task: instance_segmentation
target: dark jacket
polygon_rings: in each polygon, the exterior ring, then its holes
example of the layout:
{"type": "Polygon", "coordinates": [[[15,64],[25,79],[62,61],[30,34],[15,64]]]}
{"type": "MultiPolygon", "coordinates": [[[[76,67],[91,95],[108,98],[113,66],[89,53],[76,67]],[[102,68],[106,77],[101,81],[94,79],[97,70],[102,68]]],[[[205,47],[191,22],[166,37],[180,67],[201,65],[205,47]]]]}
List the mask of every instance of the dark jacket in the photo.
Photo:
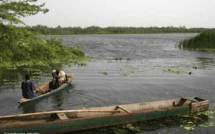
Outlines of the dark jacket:
{"type": "Polygon", "coordinates": [[[52,77],[53,77],[52,81],[49,82],[49,91],[54,90],[52,89],[57,89],[60,85],[59,86],[58,76],[55,71],[53,74],[52,72],[52,77]]]}
{"type": "Polygon", "coordinates": [[[36,95],[34,92],[35,88],[36,90],[34,83],[30,80],[26,80],[28,81],[23,81],[21,85],[22,93],[22,95],[24,98],[31,99],[37,96],[36,95]]]}
{"type": "Polygon", "coordinates": [[[54,89],[57,89],[59,87],[59,83],[57,78],[53,79],[51,79],[53,80],[49,82],[49,89],[50,91],[54,89]]]}

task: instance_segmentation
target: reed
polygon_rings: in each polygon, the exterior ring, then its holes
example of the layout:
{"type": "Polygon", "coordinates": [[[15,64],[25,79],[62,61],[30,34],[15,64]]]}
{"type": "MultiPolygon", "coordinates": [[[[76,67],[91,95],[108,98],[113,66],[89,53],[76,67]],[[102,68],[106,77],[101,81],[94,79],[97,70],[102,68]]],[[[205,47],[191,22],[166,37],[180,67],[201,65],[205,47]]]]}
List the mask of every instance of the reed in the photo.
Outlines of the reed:
{"type": "Polygon", "coordinates": [[[190,39],[185,40],[181,42],[180,41],[179,48],[184,49],[192,50],[209,51],[215,51],[215,30],[209,30],[204,32],[203,32],[198,35],[197,36],[190,39]]]}

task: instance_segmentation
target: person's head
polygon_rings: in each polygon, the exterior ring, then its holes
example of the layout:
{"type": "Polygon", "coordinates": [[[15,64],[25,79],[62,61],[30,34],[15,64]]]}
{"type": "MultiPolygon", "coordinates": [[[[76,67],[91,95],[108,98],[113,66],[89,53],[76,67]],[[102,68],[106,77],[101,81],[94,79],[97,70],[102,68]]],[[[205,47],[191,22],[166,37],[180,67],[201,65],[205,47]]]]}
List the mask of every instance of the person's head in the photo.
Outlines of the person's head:
{"type": "Polygon", "coordinates": [[[54,70],[56,69],[52,70],[52,77],[54,78],[56,75],[56,70],[54,70]]]}
{"type": "Polygon", "coordinates": [[[60,70],[58,69],[56,69],[56,74],[59,75],[60,70]]]}
{"type": "Polygon", "coordinates": [[[25,80],[30,80],[30,74],[28,73],[26,74],[25,75],[25,80]]]}

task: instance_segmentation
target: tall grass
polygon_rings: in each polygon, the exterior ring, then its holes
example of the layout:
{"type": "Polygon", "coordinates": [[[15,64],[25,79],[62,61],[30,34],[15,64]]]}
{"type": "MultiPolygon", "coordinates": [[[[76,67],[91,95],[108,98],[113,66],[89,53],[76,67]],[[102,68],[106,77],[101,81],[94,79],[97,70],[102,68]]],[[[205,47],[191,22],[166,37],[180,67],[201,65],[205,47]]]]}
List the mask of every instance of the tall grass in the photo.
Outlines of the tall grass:
{"type": "Polygon", "coordinates": [[[194,50],[206,50],[210,51],[211,50],[215,50],[215,30],[208,30],[210,31],[206,31],[201,33],[195,37],[193,37],[193,38],[182,41],[179,45],[180,48],[194,50]]]}

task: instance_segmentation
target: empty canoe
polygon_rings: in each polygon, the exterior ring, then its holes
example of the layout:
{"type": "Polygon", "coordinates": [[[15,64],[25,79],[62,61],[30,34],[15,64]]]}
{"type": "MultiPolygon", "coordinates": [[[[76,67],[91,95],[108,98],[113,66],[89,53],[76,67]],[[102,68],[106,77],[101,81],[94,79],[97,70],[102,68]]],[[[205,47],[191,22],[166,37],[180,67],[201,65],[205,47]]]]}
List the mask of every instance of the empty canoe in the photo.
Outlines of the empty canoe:
{"type": "Polygon", "coordinates": [[[54,111],[34,113],[23,114],[6,116],[0,116],[0,133],[14,133],[12,132],[21,133],[25,133],[34,132],[42,134],[57,133],[62,133],[75,131],[79,131],[88,129],[97,128],[116,125],[128,123],[144,121],[148,120],[168,117],[177,115],[182,114],[186,114],[204,111],[208,110],[209,104],[208,100],[205,100],[196,97],[192,99],[186,99],[182,98],[180,99],[160,101],[150,102],[131,104],[119,105],[104,107],[87,108],[78,110],[70,110],[54,111]]]}

